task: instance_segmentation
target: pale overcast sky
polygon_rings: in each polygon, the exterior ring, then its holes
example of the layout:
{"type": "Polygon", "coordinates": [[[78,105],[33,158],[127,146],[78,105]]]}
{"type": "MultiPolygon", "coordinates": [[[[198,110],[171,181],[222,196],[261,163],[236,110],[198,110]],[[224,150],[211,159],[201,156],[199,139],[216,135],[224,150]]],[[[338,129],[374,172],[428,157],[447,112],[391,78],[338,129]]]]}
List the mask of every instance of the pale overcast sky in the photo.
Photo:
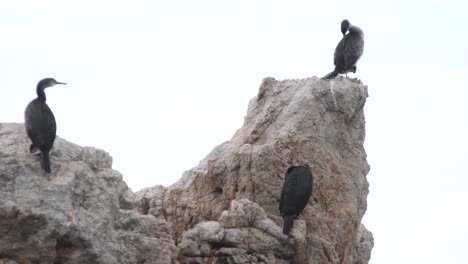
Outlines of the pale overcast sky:
{"type": "Polygon", "coordinates": [[[270,1],[147,1],[85,0],[77,1],[55,0],[7,0],[0,2],[0,71],[1,92],[0,122],[23,122],[24,107],[35,97],[36,82],[45,77],[53,77],[68,84],[47,89],[48,103],[56,117],[59,136],[75,143],[105,149],[113,156],[115,169],[123,173],[124,179],[134,191],[158,184],[169,185],[179,179],[184,171],[193,167],[217,145],[229,139],[242,124],[249,100],[256,94],[262,78],[269,76],[280,79],[322,76],[333,70],[333,51],[341,37],[340,22],[344,17],[362,28],[365,34],[366,45],[356,76],[369,86],[369,97],[365,108],[367,136],[365,144],[370,164],[368,210],[362,222],[374,233],[375,244],[370,264],[421,263],[468,263],[468,174],[467,170],[468,134],[468,62],[467,1],[270,1]]]}

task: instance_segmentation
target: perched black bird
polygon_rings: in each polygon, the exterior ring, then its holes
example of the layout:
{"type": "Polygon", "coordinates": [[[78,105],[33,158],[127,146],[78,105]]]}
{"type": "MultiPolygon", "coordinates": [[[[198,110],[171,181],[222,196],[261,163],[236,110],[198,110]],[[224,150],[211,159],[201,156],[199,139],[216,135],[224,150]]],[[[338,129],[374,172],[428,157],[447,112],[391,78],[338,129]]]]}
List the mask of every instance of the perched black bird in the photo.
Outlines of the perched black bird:
{"type": "Polygon", "coordinates": [[[59,82],[52,78],[47,78],[40,81],[37,85],[37,95],[39,96],[28,104],[25,111],[25,126],[28,137],[31,139],[32,143],[29,149],[31,153],[36,154],[41,153],[41,167],[49,174],[51,170],[50,167],[49,154],[56,136],[56,124],[54,116],[51,110],[46,103],[45,89],[58,84],[67,84],[59,82]]]}
{"type": "Polygon", "coordinates": [[[290,231],[293,226],[293,220],[299,216],[307,205],[312,193],[313,185],[313,177],[309,165],[303,166],[290,166],[286,172],[284,179],[279,208],[280,212],[284,219],[283,232],[285,235],[289,235],[290,231]]]}
{"type": "Polygon", "coordinates": [[[353,25],[346,19],[341,22],[341,30],[343,37],[336,47],[334,55],[334,61],[335,69],[330,73],[323,78],[329,79],[333,79],[339,74],[346,74],[350,72],[356,73],[356,64],[362,55],[364,50],[364,35],[362,30],[358,27],[353,25]]]}

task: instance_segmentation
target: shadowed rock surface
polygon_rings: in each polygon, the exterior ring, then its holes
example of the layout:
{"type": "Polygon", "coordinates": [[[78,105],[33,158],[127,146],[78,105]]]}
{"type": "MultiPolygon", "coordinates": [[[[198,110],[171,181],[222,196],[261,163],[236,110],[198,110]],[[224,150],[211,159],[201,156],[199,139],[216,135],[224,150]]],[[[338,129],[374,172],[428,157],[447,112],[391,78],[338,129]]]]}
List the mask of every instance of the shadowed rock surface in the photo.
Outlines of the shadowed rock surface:
{"type": "Polygon", "coordinates": [[[129,189],[118,172],[111,169],[112,159],[105,151],[75,145],[58,137],[50,154],[53,173],[45,175],[36,159],[28,153],[29,143],[22,124],[0,124],[0,235],[0,263],[277,263],[368,263],[373,243],[373,236],[360,222],[365,212],[368,187],[366,175],[369,170],[363,145],[365,134],[363,109],[367,95],[367,87],[358,81],[339,77],[330,82],[314,77],[305,79],[277,81],[272,78],[264,79],[257,96],[251,100],[244,124],[230,140],[218,146],[194,168],[186,172],[178,182],[169,187],[157,186],[143,189],[135,194],[129,189]],[[301,218],[296,220],[289,239],[282,234],[282,220],[278,207],[284,172],[289,165],[310,164],[314,177],[314,193],[301,218]]]}

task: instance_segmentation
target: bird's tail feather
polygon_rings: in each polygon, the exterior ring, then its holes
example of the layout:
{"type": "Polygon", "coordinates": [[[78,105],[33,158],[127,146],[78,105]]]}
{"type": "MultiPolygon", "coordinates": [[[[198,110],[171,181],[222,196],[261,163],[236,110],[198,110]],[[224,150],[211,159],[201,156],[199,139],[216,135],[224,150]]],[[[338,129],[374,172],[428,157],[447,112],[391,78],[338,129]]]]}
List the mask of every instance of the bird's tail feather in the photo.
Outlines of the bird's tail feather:
{"type": "Polygon", "coordinates": [[[334,71],[331,72],[324,77],[322,78],[327,79],[332,79],[336,77],[337,75],[338,77],[338,72],[334,70],[334,71]]]}
{"type": "Polygon", "coordinates": [[[288,235],[289,235],[291,228],[292,230],[294,217],[293,215],[284,215],[283,217],[284,221],[283,230],[283,234],[288,235]]]}
{"type": "Polygon", "coordinates": [[[45,171],[45,172],[50,173],[51,171],[50,165],[49,154],[48,152],[42,152],[41,157],[41,162],[40,160],[41,166],[45,171]]]}

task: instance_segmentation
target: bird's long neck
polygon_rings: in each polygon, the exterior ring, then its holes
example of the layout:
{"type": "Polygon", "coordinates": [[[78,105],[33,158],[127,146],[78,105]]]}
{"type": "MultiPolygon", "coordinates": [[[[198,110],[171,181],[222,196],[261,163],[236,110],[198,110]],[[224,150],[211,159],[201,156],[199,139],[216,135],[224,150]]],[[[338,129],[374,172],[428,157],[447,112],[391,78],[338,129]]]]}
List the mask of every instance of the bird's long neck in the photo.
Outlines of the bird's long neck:
{"type": "Polygon", "coordinates": [[[42,87],[44,86],[38,84],[37,88],[37,92],[38,98],[43,100],[46,101],[45,88],[46,87],[42,87]]]}

